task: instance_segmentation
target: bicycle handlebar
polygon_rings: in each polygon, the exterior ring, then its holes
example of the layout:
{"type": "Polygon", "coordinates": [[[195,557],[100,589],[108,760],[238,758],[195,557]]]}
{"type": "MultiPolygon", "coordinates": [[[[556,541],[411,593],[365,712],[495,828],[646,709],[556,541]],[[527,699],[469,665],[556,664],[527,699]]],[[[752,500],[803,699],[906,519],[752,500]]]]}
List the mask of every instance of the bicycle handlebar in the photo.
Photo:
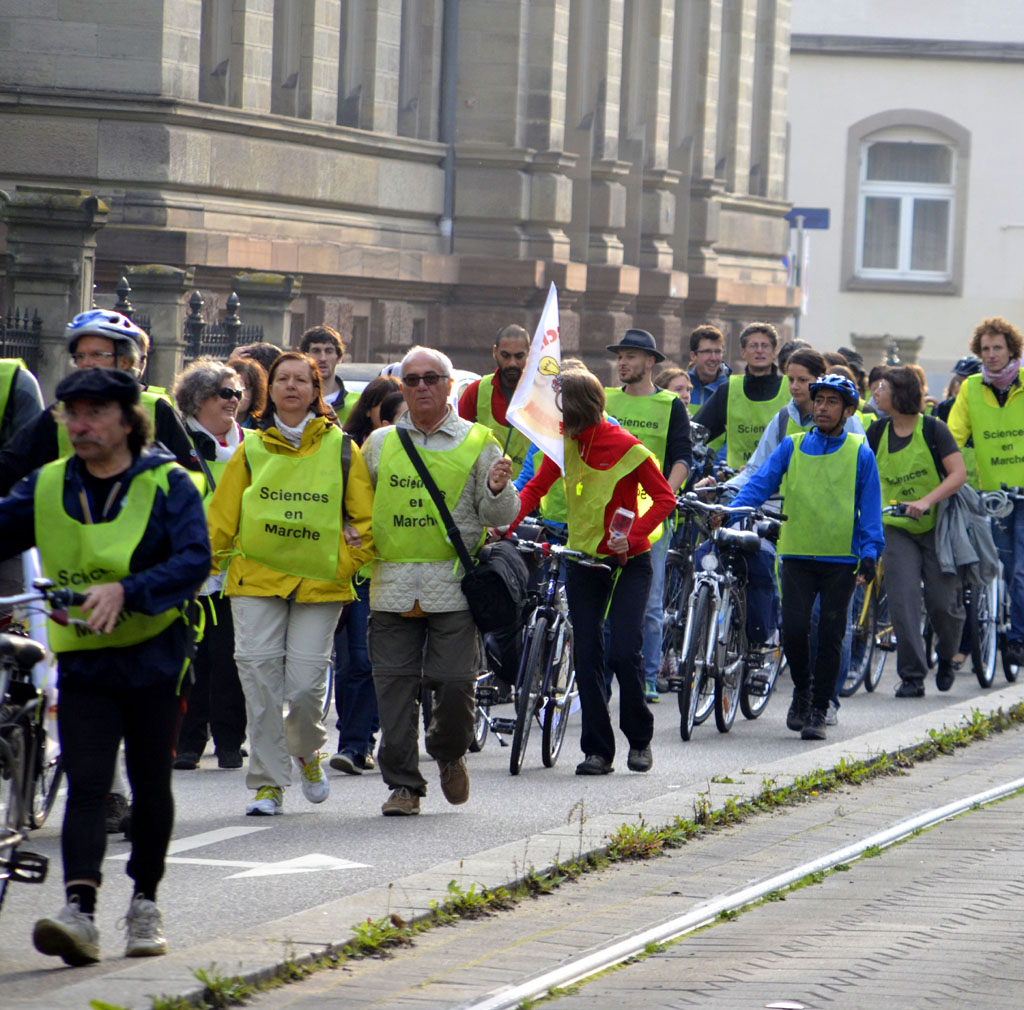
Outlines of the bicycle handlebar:
{"type": "Polygon", "coordinates": [[[67,587],[57,587],[48,579],[40,578],[33,581],[33,590],[19,594],[0,598],[0,605],[12,606],[43,601],[50,606],[50,617],[57,623],[65,627],[68,623],[84,623],[68,617],[67,610],[72,607],[81,606],[87,598],[82,594],[67,587]]]}
{"type": "Polygon", "coordinates": [[[560,544],[543,541],[534,541],[521,539],[514,533],[507,537],[519,551],[540,554],[546,557],[555,557],[600,570],[611,571],[610,566],[599,560],[581,552],[570,549],[560,544]]]}
{"type": "Polygon", "coordinates": [[[702,502],[694,491],[677,498],[677,505],[682,508],[690,508],[711,515],[722,515],[736,518],[747,517],[759,519],[767,519],[784,521],[789,517],[782,513],[774,513],[766,512],[759,506],[729,506],[702,502]]]}

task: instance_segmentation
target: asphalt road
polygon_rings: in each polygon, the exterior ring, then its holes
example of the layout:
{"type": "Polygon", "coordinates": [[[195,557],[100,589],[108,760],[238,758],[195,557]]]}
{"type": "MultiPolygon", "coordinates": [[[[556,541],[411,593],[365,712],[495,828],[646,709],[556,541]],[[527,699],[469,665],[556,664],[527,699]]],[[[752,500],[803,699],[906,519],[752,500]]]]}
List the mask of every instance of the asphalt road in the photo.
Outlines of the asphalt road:
{"type": "MultiPolygon", "coordinates": [[[[541,767],[539,733],[531,739],[522,774],[514,778],[508,773],[508,752],[491,736],[482,752],[470,756],[472,795],[465,807],[449,807],[442,797],[433,768],[426,774],[431,787],[419,818],[382,818],[379,808],[388,791],[376,772],[353,778],[331,771],[332,794],[322,806],[310,806],[296,785],[286,796],[284,817],[246,818],[244,771],[220,771],[209,754],[200,771],[175,773],[176,820],[170,865],[159,896],[168,936],[192,944],[235,933],[258,933],[260,925],[335,898],[394,881],[454,857],[467,855],[566,823],[571,816],[621,812],[623,820],[635,820],[640,801],[740,768],[753,774],[768,763],[821,745],[802,741],[783,726],[790,686],[787,678],[759,721],[747,722],[740,716],[729,735],[718,734],[712,717],[687,744],[679,738],[676,695],[667,695],[655,709],[654,769],[645,775],[626,772],[623,748],[614,774],[598,779],[576,777],[578,717],[571,727],[560,761],[552,770],[541,767]]],[[[60,803],[46,826],[33,834],[30,847],[51,857],[51,876],[43,886],[11,886],[0,917],[0,987],[24,995],[42,993],[59,962],[36,954],[31,945],[31,926],[40,913],[54,914],[64,902],[59,847],[60,803]]],[[[829,742],[853,740],[859,735],[959,701],[988,710],[974,676],[961,675],[950,694],[938,694],[930,684],[927,698],[894,700],[895,668],[891,657],[877,693],[859,693],[842,704],[839,727],[829,730],[829,742]]],[[[123,915],[131,893],[123,872],[129,844],[111,835],[98,917],[105,949],[116,946],[117,920],[123,915]]],[[[549,858],[549,854],[524,851],[519,869],[549,858]]]]}

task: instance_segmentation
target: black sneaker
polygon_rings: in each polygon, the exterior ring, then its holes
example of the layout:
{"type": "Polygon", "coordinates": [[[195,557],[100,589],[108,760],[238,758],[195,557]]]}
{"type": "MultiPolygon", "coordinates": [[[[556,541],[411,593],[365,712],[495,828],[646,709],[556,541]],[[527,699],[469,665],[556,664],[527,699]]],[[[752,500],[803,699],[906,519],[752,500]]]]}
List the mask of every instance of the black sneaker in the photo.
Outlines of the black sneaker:
{"type": "Polygon", "coordinates": [[[800,731],[803,727],[810,708],[810,699],[808,696],[794,693],[792,702],[787,715],[786,722],[787,728],[793,731],[800,731]]]}
{"type": "Polygon", "coordinates": [[[1019,666],[1024,665],[1024,642],[1012,640],[1008,641],[1003,651],[1004,658],[1007,663],[1014,666],[1019,666]]]}
{"type": "Polygon", "coordinates": [[[123,817],[129,812],[129,805],[126,797],[119,793],[111,793],[106,796],[104,801],[105,811],[105,829],[107,834],[118,833],[121,829],[120,825],[123,817]]]}
{"type": "Polygon", "coordinates": [[[241,749],[223,749],[216,752],[218,763],[218,767],[222,769],[235,769],[243,767],[243,758],[241,749]]]}
{"type": "Polygon", "coordinates": [[[826,740],[826,708],[811,707],[804,721],[800,737],[805,740],[826,740]]]}
{"type": "Polygon", "coordinates": [[[916,698],[925,696],[925,688],[922,681],[903,680],[897,687],[895,691],[895,697],[900,698],[916,698]]]}
{"type": "Polygon", "coordinates": [[[652,748],[648,746],[644,748],[631,748],[628,753],[627,766],[631,771],[640,772],[646,772],[650,770],[653,764],[652,748]]]}
{"type": "Polygon", "coordinates": [[[597,776],[611,774],[614,770],[612,762],[598,755],[588,755],[583,761],[578,764],[575,771],[576,775],[597,776]]]}
{"type": "MultiPolygon", "coordinates": [[[[950,690],[955,681],[956,674],[953,668],[952,661],[939,659],[936,677],[936,686],[940,692],[946,692],[950,690]]],[[[923,684],[922,686],[922,695],[923,693],[923,684]]]]}
{"type": "Polygon", "coordinates": [[[173,768],[177,770],[195,770],[199,767],[200,755],[195,752],[183,751],[178,753],[173,762],[173,768]]]}

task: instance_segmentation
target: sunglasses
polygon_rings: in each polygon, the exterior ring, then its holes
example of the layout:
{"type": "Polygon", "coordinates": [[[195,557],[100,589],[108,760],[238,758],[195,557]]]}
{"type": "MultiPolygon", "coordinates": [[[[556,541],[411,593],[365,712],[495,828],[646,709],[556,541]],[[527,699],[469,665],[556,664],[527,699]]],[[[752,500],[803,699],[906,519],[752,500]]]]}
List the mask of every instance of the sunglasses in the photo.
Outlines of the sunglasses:
{"type": "Polygon", "coordinates": [[[402,376],[402,384],[414,388],[418,386],[421,381],[428,386],[436,386],[441,379],[447,379],[451,377],[430,372],[421,376],[416,374],[411,374],[402,376]]]}
{"type": "Polygon", "coordinates": [[[243,395],[243,391],[238,389],[226,387],[223,387],[218,390],[217,395],[224,400],[229,400],[233,398],[240,401],[243,395]]]}

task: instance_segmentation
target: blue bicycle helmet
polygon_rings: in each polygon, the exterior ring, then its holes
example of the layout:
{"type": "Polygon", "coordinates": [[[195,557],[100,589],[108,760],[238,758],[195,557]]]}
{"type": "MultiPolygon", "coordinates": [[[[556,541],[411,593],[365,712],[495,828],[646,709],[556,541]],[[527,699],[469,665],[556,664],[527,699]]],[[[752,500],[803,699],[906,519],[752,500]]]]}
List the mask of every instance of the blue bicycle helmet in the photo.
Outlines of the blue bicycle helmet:
{"type": "Polygon", "coordinates": [[[860,401],[859,394],[853,382],[844,376],[832,372],[823,376],[809,386],[809,390],[812,400],[818,390],[830,389],[839,393],[846,405],[857,407],[860,401]]]}
{"type": "Polygon", "coordinates": [[[981,370],[982,364],[981,360],[976,356],[972,354],[959,359],[956,363],[953,370],[953,374],[964,378],[977,373],[981,370]]]}
{"type": "Polygon", "coordinates": [[[137,347],[141,355],[146,356],[149,348],[149,336],[128,317],[111,310],[94,309],[77,315],[66,326],[64,334],[69,353],[73,353],[80,338],[91,335],[107,338],[115,342],[129,340],[137,347]]]}

